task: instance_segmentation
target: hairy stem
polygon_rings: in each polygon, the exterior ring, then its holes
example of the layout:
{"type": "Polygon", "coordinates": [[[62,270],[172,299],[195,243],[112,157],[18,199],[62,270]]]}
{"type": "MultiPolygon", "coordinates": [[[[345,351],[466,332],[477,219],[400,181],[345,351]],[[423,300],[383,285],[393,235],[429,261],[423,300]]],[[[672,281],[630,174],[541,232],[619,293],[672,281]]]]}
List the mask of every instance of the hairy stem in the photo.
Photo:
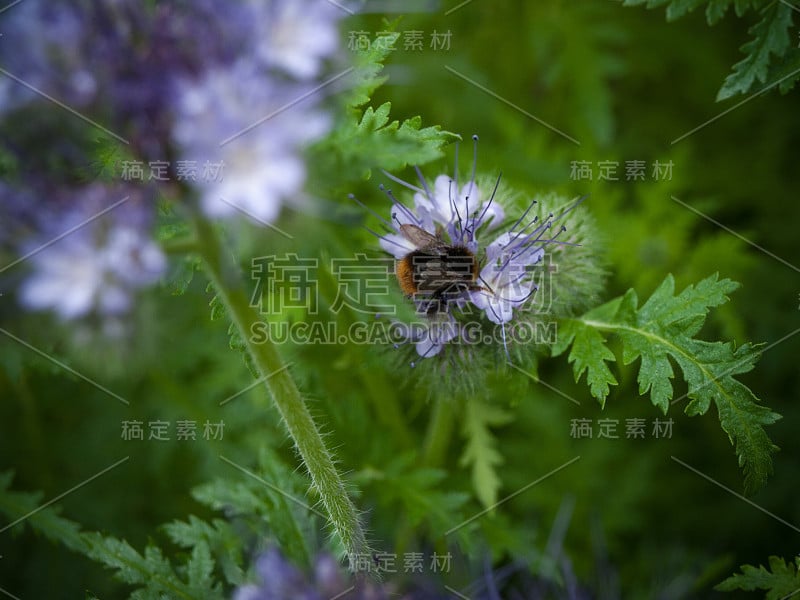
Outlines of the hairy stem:
{"type": "Polygon", "coordinates": [[[201,217],[195,216],[195,226],[198,242],[197,248],[203,260],[205,268],[239,333],[261,378],[267,378],[264,383],[285,424],[312,482],[312,486],[319,494],[335,532],[339,536],[351,562],[351,569],[357,555],[367,551],[367,546],[356,508],[351,501],[331,455],[290,373],[271,340],[260,343],[253,342],[250,335],[252,325],[260,320],[258,312],[252,308],[242,282],[240,270],[233,257],[224,250],[218,235],[210,223],[201,217]]]}

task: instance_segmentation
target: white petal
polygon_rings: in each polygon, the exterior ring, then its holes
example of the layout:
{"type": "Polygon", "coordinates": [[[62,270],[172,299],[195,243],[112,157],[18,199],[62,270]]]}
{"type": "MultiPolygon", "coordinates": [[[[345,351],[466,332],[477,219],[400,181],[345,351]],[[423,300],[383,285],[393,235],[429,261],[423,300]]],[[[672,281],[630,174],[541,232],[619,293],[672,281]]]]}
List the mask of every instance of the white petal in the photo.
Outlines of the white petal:
{"type": "Polygon", "coordinates": [[[398,234],[384,234],[380,240],[379,238],[379,244],[383,250],[393,255],[396,259],[400,259],[415,249],[414,245],[404,237],[398,234]]]}

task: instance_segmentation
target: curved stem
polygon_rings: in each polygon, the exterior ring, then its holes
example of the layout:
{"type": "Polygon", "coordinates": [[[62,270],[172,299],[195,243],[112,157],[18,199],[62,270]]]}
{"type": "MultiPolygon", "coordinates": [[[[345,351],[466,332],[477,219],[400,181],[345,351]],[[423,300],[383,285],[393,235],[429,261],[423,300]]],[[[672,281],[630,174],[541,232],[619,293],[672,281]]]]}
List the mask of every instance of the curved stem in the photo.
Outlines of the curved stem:
{"type": "Polygon", "coordinates": [[[253,362],[285,424],[312,482],[312,486],[319,494],[335,532],[340,538],[353,568],[353,562],[357,555],[369,551],[356,509],[349,497],[329,451],[291,375],[271,340],[255,343],[250,334],[252,326],[261,320],[258,312],[251,307],[243,285],[240,271],[234,258],[223,249],[219,237],[211,224],[200,216],[194,218],[198,242],[197,249],[203,260],[205,268],[238,331],[253,362]]]}

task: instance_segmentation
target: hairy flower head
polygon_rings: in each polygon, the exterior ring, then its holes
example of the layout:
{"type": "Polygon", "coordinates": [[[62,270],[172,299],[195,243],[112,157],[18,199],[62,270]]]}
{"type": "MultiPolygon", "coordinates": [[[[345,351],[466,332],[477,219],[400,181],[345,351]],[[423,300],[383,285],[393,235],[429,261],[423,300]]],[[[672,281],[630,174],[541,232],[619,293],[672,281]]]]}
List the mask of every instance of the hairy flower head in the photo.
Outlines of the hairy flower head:
{"type": "MultiPolygon", "coordinates": [[[[417,168],[418,184],[409,183],[387,173],[389,178],[412,192],[410,200],[402,200],[389,189],[383,189],[391,203],[389,218],[380,217],[385,231],[376,234],[381,248],[396,258],[398,282],[417,310],[418,322],[395,324],[396,334],[415,348],[417,357],[411,359],[412,365],[459,363],[474,371],[475,361],[485,358],[492,364],[510,361],[512,353],[519,356],[525,346],[551,343],[556,319],[590,303],[602,286],[603,271],[598,264],[591,220],[582,205],[586,197],[567,198],[551,194],[525,198],[508,190],[499,178],[475,176],[475,162],[467,182],[459,182],[457,173],[438,175],[431,185],[417,168]]],[[[444,373],[448,367],[432,366],[444,373]]]]}

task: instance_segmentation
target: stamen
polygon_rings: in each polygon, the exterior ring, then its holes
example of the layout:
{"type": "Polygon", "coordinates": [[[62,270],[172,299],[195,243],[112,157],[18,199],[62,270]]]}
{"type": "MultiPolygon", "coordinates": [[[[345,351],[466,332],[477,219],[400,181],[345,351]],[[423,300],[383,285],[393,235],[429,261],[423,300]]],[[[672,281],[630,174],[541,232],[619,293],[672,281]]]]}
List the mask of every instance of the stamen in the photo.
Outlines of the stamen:
{"type": "Polygon", "coordinates": [[[460,141],[456,141],[455,144],[454,172],[453,179],[455,181],[456,189],[458,189],[458,168],[459,164],[458,157],[460,141]]]}
{"type": "Polygon", "coordinates": [[[498,176],[497,180],[489,200],[483,210],[480,216],[477,220],[473,220],[473,227],[477,227],[477,224],[481,222],[491,205],[495,197],[502,175],[502,171],[498,176]]]}
{"type": "Polygon", "coordinates": [[[570,206],[561,213],[555,220],[556,221],[560,219],[583,203],[583,202],[590,197],[588,193],[580,198],[570,206]]]}
{"type": "Polygon", "coordinates": [[[429,201],[433,202],[433,195],[421,171],[418,166],[414,166],[415,171],[420,181],[429,201]]]}
{"type": "Polygon", "coordinates": [[[379,189],[384,192],[393,204],[395,206],[400,209],[415,223],[419,226],[422,224],[421,220],[407,207],[403,204],[399,202],[393,194],[391,190],[386,188],[383,184],[379,184],[379,189]]]}
{"type": "Polygon", "coordinates": [[[537,200],[533,199],[535,200],[532,200],[528,207],[520,217],[509,230],[509,232],[514,230],[519,224],[527,215],[531,209],[537,202],[537,200]]]}
{"type": "Polygon", "coordinates": [[[477,148],[479,139],[477,135],[473,135],[472,138],[474,143],[473,146],[473,162],[470,183],[470,188],[467,197],[469,197],[472,193],[474,186],[476,170],[477,162],[477,148]]]}
{"type": "Polygon", "coordinates": [[[510,355],[508,349],[506,335],[505,327],[505,323],[504,321],[501,325],[501,329],[503,340],[504,349],[505,351],[508,362],[511,363],[511,360],[510,355]]]}
{"type": "Polygon", "coordinates": [[[415,192],[422,194],[426,194],[425,190],[417,187],[393,175],[385,170],[381,169],[382,173],[387,177],[393,181],[415,192]]]}
{"type": "Polygon", "coordinates": [[[449,187],[448,194],[451,205],[458,218],[459,230],[463,232],[463,225],[461,217],[456,203],[453,197],[452,190],[454,181],[451,179],[449,183],[449,187]]]}
{"type": "Polygon", "coordinates": [[[385,225],[391,229],[392,228],[391,224],[378,214],[355,197],[355,195],[351,193],[352,194],[348,194],[348,198],[353,200],[368,212],[374,216],[385,225]]]}

